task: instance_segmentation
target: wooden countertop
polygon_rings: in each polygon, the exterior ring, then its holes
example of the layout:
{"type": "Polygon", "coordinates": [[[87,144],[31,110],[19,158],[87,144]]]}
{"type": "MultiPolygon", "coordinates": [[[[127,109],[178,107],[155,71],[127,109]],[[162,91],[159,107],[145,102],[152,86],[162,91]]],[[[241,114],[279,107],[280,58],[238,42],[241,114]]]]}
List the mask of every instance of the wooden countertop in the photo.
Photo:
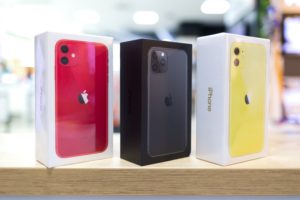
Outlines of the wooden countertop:
{"type": "Polygon", "coordinates": [[[142,167],[136,165],[120,159],[119,156],[119,134],[115,134],[114,139],[114,158],[56,168],[54,169],[47,169],[41,165],[35,162],[34,153],[34,133],[26,134],[17,133],[11,134],[0,134],[0,195],[300,195],[300,129],[295,129],[291,131],[275,127],[270,133],[270,143],[269,156],[264,158],[224,167],[199,160],[195,158],[195,148],[192,148],[192,153],[190,157],[142,167]]]}

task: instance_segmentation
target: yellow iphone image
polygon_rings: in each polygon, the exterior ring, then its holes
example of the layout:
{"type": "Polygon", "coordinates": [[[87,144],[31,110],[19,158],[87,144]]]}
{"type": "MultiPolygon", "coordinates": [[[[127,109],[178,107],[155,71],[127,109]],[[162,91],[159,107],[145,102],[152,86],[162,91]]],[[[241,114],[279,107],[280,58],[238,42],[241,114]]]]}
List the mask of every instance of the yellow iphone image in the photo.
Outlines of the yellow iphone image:
{"type": "Polygon", "coordinates": [[[265,117],[266,82],[266,73],[267,59],[266,50],[264,46],[260,44],[243,42],[234,42],[231,44],[230,55],[230,108],[229,137],[229,149],[231,157],[237,157],[260,152],[264,145],[265,117]]]}

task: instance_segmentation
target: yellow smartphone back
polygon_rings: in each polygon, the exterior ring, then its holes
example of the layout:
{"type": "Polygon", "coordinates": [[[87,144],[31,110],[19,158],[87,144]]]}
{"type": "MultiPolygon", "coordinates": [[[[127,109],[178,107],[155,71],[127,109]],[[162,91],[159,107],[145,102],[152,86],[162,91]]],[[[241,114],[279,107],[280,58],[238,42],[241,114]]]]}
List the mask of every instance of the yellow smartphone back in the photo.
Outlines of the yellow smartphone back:
{"type": "Polygon", "coordinates": [[[229,146],[230,155],[233,157],[237,157],[260,152],[262,150],[264,143],[265,119],[266,77],[266,50],[264,46],[260,44],[241,42],[234,42],[231,44],[230,61],[230,99],[229,146]]]}

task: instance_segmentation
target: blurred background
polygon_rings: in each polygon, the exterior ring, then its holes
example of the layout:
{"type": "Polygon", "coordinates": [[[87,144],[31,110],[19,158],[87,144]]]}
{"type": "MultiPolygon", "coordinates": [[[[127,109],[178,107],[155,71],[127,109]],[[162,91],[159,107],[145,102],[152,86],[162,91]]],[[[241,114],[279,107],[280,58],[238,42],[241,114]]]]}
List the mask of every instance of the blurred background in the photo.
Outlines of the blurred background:
{"type": "MultiPolygon", "coordinates": [[[[175,41],[191,43],[194,47],[193,70],[194,76],[196,71],[195,46],[197,37],[221,32],[225,32],[266,38],[270,38],[272,47],[271,56],[271,81],[270,88],[271,94],[270,121],[273,125],[290,128],[297,127],[300,123],[300,0],[166,0],[108,0],[104,1],[94,0],[0,0],[0,134],[29,133],[34,133],[34,36],[45,31],[52,31],[77,34],[82,33],[111,36],[115,38],[114,47],[114,90],[115,94],[114,107],[114,121],[115,131],[119,131],[119,74],[120,66],[119,54],[120,42],[140,38],[149,38],[170,41],[175,41]]],[[[195,89],[195,79],[193,79],[193,89],[195,89]]]]}

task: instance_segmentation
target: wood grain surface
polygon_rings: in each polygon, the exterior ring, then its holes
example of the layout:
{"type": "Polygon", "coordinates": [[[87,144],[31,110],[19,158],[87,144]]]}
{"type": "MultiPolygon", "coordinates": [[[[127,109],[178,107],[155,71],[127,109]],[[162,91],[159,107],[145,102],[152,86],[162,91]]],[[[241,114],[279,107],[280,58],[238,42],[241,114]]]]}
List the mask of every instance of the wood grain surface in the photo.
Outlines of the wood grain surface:
{"type": "Polygon", "coordinates": [[[119,134],[114,135],[114,158],[61,167],[53,169],[48,169],[34,161],[34,139],[33,134],[0,134],[0,195],[300,195],[300,134],[299,130],[286,130],[275,128],[270,134],[270,152],[268,157],[224,167],[199,160],[195,158],[195,144],[193,143],[192,153],[190,157],[162,163],[141,167],[123,160],[119,158],[119,134]]]}

